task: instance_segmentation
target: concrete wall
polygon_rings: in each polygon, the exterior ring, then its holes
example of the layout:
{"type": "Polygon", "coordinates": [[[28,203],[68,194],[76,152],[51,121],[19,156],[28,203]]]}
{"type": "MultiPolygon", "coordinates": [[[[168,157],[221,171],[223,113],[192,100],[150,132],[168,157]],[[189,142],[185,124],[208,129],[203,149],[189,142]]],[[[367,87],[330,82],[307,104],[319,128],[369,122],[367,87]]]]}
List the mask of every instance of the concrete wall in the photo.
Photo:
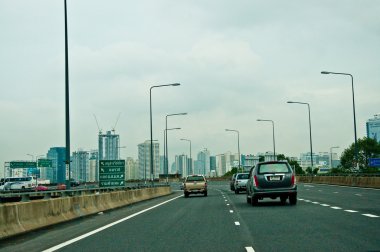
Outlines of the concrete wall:
{"type": "Polygon", "coordinates": [[[359,187],[380,188],[380,177],[369,177],[347,176],[297,176],[297,181],[301,182],[310,183],[332,184],[334,185],[355,186],[359,187]]]}
{"type": "Polygon", "coordinates": [[[46,200],[36,200],[28,202],[10,203],[0,204],[0,239],[25,232],[70,220],[80,217],[127,205],[132,203],[166,195],[171,193],[170,187],[157,187],[123,191],[116,191],[108,193],[95,194],[70,197],[57,198],[46,200]]]}

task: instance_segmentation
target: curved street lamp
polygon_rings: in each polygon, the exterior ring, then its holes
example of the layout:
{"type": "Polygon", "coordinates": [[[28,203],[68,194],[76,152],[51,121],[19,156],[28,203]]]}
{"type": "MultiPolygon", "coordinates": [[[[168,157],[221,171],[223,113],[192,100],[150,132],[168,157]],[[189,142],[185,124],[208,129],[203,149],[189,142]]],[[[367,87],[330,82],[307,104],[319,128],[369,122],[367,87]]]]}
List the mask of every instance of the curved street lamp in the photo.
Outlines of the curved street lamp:
{"type": "Polygon", "coordinates": [[[263,121],[270,122],[272,123],[273,135],[273,142],[274,156],[274,160],[277,160],[276,156],[275,145],[275,137],[274,126],[274,122],[273,120],[261,119],[257,119],[257,121],[263,121]]]}
{"type": "Polygon", "coordinates": [[[151,143],[150,156],[150,170],[152,178],[152,184],[154,179],[153,168],[153,138],[152,121],[152,98],[151,93],[153,88],[156,88],[170,86],[178,86],[181,84],[179,83],[171,83],[173,84],[168,84],[151,86],[150,89],[149,93],[150,97],[150,139],[151,143]]]}
{"type": "Polygon", "coordinates": [[[241,159],[240,154],[240,149],[239,136],[239,132],[238,130],[230,129],[225,129],[225,131],[229,131],[236,132],[238,137],[238,142],[237,140],[238,146],[238,157],[239,155],[238,159],[239,165],[239,169],[237,170],[239,170],[241,165],[240,160],[241,159]]]}
{"type": "Polygon", "coordinates": [[[166,174],[167,183],[168,181],[168,158],[167,154],[168,156],[167,137],[167,133],[168,135],[167,131],[172,130],[179,130],[182,128],[176,127],[178,128],[174,128],[164,129],[164,153],[166,148],[166,158],[164,155],[164,170],[166,167],[166,171],[163,172],[166,174]]]}
{"type": "Polygon", "coordinates": [[[313,158],[312,141],[311,124],[310,107],[309,103],[303,102],[289,101],[286,103],[294,104],[298,104],[307,105],[308,107],[309,123],[309,127],[310,143],[311,159],[311,169],[313,173],[313,158]]]}
{"type": "Polygon", "coordinates": [[[327,74],[344,75],[349,76],[351,77],[352,91],[353,110],[354,129],[354,141],[355,156],[356,168],[358,168],[358,152],[357,137],[356,122],[355,103],[354,86],[353,81],[353,77],[351,74],[347,73],[340,73],[336,72],[322,71],[321,74],[327,74]]]}
{"type": "MultiPolygon", "coordinates": [[[[168,145],[167,132],[165,132],[164,137],[165,137],[164,142],[164,172],[167,176],[168,178],[168,145]]],[[[170,114],[166,115],[166,121],[165,128],[167,131],[167,121],[168,117],[172,116],[187,115],[187,113],[176,113],[174,114],[170,114]]]]}

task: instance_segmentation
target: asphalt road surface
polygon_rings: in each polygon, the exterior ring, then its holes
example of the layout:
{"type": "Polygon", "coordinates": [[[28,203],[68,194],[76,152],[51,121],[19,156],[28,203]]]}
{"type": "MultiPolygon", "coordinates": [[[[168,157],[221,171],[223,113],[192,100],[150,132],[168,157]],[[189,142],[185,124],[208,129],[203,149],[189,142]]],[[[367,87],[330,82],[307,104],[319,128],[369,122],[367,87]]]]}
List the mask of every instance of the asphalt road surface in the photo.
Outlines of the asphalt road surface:
{"type": "Polygon", "coordinates": [[[195,195],[185,198],[177,186],[171,195],[147,201],[47,228],[9,239],[0,241],[0,251],[92,251],[243,251],[380,251],[380,190],[312,184],[298,184],[298,205],[281,205],[279,200],[266,199],[254,207],[246,203],[245,192],[237,195],[230,191],[228,182],[209,182],[209,196],[195,195]]]}

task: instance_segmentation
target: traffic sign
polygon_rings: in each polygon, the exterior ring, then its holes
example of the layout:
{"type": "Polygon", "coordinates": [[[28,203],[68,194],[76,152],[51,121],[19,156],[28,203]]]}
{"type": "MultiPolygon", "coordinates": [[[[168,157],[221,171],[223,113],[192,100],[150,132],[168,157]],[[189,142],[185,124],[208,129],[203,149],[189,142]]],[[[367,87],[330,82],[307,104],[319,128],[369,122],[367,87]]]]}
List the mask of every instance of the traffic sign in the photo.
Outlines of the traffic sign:
{"type": "Polygon", "coordinates": [[[100,160],[99,163],[99,187],[104,187],[125,186],[125,160],[100,160]]]}
{"type": "Polygon", "coordinates": [[[52,160],[50,159],[38,159],[37,166],[40,167],[52,168],[52,160]]]}
{"type": "Polygon", "coordinates": [[[380,167],[380,158],[370,158],[369,161],[369,166],[372,167],[380,167]]]}
{"type": "Polygon", "coordinates": [[[10,163],[10,168],[13,169],[22,168],[20,169],[27,168],[36,168],[37,166],[36,162],[30,161],[13,161],[11,162],[10,163]]]}

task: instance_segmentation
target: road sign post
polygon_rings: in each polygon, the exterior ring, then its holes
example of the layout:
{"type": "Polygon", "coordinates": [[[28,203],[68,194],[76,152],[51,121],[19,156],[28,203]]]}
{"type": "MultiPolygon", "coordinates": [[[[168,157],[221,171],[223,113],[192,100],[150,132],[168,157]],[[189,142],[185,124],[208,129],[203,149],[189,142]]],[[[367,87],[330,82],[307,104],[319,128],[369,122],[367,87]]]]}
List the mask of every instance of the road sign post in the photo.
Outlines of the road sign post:
{"type": "Polygon", "coordinates": [[[121,187],[125,186],[125,160],[100,160],[99,163],[99,187],[121,187]]]}

